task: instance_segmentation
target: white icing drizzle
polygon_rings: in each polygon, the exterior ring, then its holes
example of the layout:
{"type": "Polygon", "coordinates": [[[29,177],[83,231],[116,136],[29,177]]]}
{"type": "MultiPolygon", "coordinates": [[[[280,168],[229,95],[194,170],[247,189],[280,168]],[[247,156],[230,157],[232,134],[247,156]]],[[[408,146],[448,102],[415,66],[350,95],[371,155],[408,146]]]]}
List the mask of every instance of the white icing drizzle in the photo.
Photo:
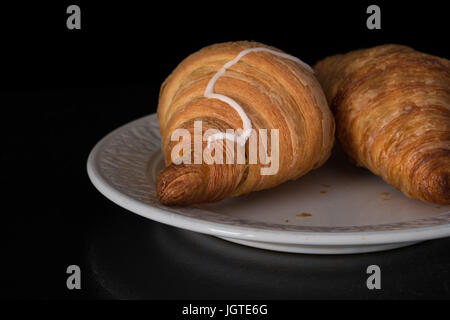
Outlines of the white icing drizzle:
{"type": "Polygon", "coordinates": [[[223,139],[227,139],[238,143],[244,146],[251,133],[252,126],[250,120],[240,105],[231,98],[224,95],[215,93],[213,92],[214,86],[219,77],[223,75],[226,70],[238,62],[242,57],[251,52],[258,52],[262,51],[270,53],[280,57],[286,58],[295,61],[311,72],[314,72],[311,67],[299,59],[291,55],[266,48],[262,47],[256,47],[243,50],[233,59],[224,64],[220,70],[212,77],[208,83],[204,93],[204,96],[208,98],[212,98],[220,100],[226,103],[236,111],[242,119],[243,127],[243,131],[241,135],[237,135],[228,133],[222,133],[222,132],[214,134],[208,137],[208,145],[209,147],[212,141],[223,139]]]}

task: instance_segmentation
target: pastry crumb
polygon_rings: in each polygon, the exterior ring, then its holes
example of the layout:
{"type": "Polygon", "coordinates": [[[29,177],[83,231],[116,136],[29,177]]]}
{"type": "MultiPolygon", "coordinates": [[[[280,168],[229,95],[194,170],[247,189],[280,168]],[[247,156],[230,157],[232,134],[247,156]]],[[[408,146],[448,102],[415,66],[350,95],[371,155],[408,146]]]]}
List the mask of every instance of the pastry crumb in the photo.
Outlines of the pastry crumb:
{"type": "Polygon", "coordinates": [[[440,209],[440,206],[435,206],[436,209],[440,209]]]}
{"type": "Polygon", "coordinates": [[[325,190],[321,190],[320,193],[325,194],[328,192],[325,190]]]}
{"type": "Polygon", "coordinates": [[[290,221],[287,219],[284,221],[287,223],[290,221]]]}
{"type": "Polygon", "coordinates": [[[388,196],[391,194],[388,192],[381,192],[380,194],[384,196],[388,196]]]}
{"type": "Polygon", "coordinates": [[[326,184],[322,184],[322,186],[327,188],[332,187],[330,185],[326,184]]]}
{"type": "Polygon", "coordinates": [[[312,214],[304,212],[301,213],[297,214],[296,213],[296,217],[307,217],[312,216],[312,214]]]}

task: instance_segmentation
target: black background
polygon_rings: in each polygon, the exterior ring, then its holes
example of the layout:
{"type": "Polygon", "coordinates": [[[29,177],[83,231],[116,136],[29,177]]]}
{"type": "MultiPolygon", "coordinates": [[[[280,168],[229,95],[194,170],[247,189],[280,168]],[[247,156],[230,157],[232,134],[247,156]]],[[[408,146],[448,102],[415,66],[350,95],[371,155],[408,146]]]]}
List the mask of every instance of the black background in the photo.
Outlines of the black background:
{"type": "Polygon", "coordinates": [[[382,10],[382,30],[367,30],[366,25],[368,2],[274,1],[266,4],[262,2],[200,2],[156,4],[96,2],[85,1],[40,3],[30,1],[0,6],[1,85],[0,90],[1,115],[2,221],[1,297],[10,298],[88,298],[225,299],[378,298],[450,298],[450,240],[436,240],[407,248],[378,253],[349,256],[313,256],[286,254],[246,248],[206,236],[161,225],[131,214],[103,197],[89,182],[85,167],[88,154],[97,141],[113,129],[139,117],[155,112],[160,84],[184,57],[206,45],[230,40],[254,40],[275,46],[312,64],[328,55],[386,43],[404,44],[434,55],[450,58],[448,43],[449,22],[442,2],[376,2],[382,10]],[[378,264],[382,270],[382,290],[367,291],[365,268],[371,264],[378,264]],[[82,290],[69,291],[66,287],[66,267],[72,264],[80,265],[82,272],[82,290]],[[71,3],[81,6],[81,30],[68,30],[66,9],[71,3]]]}

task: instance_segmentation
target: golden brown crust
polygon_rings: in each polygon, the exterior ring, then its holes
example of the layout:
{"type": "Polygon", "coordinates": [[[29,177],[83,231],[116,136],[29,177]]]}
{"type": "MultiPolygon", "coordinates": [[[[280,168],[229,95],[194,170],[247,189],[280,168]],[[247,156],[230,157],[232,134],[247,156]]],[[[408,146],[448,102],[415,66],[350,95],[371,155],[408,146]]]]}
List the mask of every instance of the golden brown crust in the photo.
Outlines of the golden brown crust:
{"type": "Polygon", "coordinates": [[[450,80],[450,64],[448,60],[419,52],[405,46],[395,45],[385,45],[372,48],[353,51],[343,55],[335,55],[318,62],[314,68],[335,116],[337,138],[348,155],[359,165],[367,168],[403,192],[410,197],[424,201],[442,204],[450,204],[450,80]]]}
{"type": "Polygon", "coordinates": [[[242,128],[242,121],[236,111],[222,101],[204,97],[204,91],[211,77],[227,62],[233,59],[243,50],[255,47],[263,47],[282,52],[278,49],[254,42],[241,41],[217,44],[206,47],[191,55],[181,62],[163,84],[161,88],[158,109],[158,116],[162,139],[162,150],[168,167],[159,176],[157,182],[158,197],[164,204],[186,204],[215,201],[231,196],[239,195],[275,186],[287,180],[297,178],[324,163],[329,157],[334,138],[334,121],[319,83],[311,72],[296,62],[267,52],[251,52],[243,57],[216,81],[213,92],[228,96],[240,104],[248,116],[254,129],[279,129],[280,145],[279,169],[276,175],[260,175],[261,164],[244,164],[222,165],[193,164],[174,169],[170,158],[172,149],[176,143],[169,140],[174,129],[184,128],[193,133],[193,122],[201,119],[203,132],[211,128],[221,130],[242,128]],[[191,190],[181,190],[189,185],[191,190]]]}

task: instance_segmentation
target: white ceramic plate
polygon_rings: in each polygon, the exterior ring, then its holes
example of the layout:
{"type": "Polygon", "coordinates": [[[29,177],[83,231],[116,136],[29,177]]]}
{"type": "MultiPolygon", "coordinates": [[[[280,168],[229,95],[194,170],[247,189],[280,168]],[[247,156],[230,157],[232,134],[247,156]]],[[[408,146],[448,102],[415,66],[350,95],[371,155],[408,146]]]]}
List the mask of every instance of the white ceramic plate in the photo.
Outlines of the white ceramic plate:
{"type": "Polygon", "coordinates": [[[410,199],[368,171],[351,165],[338,150],[324,166],[295,181],[287,182],[273,189],[252,193],[246,196],[224,200],[218,203],[185,207],[168,207],[160,204],[156,196],[154,182],[156,175],[164,167],[160,146],[160,138],[157,117],[153,114],[120,127],[101,140],[90,153],[87,165],[89,177],[98,190],[115,203],[137,214],[156,221],[181,228],[212,235],[244,245],[273,250],[300,253],[329,254],[354,253],[378,251],[401,247],[426,240],[450,236],[450,206],[439,206],[410,199]]]}

